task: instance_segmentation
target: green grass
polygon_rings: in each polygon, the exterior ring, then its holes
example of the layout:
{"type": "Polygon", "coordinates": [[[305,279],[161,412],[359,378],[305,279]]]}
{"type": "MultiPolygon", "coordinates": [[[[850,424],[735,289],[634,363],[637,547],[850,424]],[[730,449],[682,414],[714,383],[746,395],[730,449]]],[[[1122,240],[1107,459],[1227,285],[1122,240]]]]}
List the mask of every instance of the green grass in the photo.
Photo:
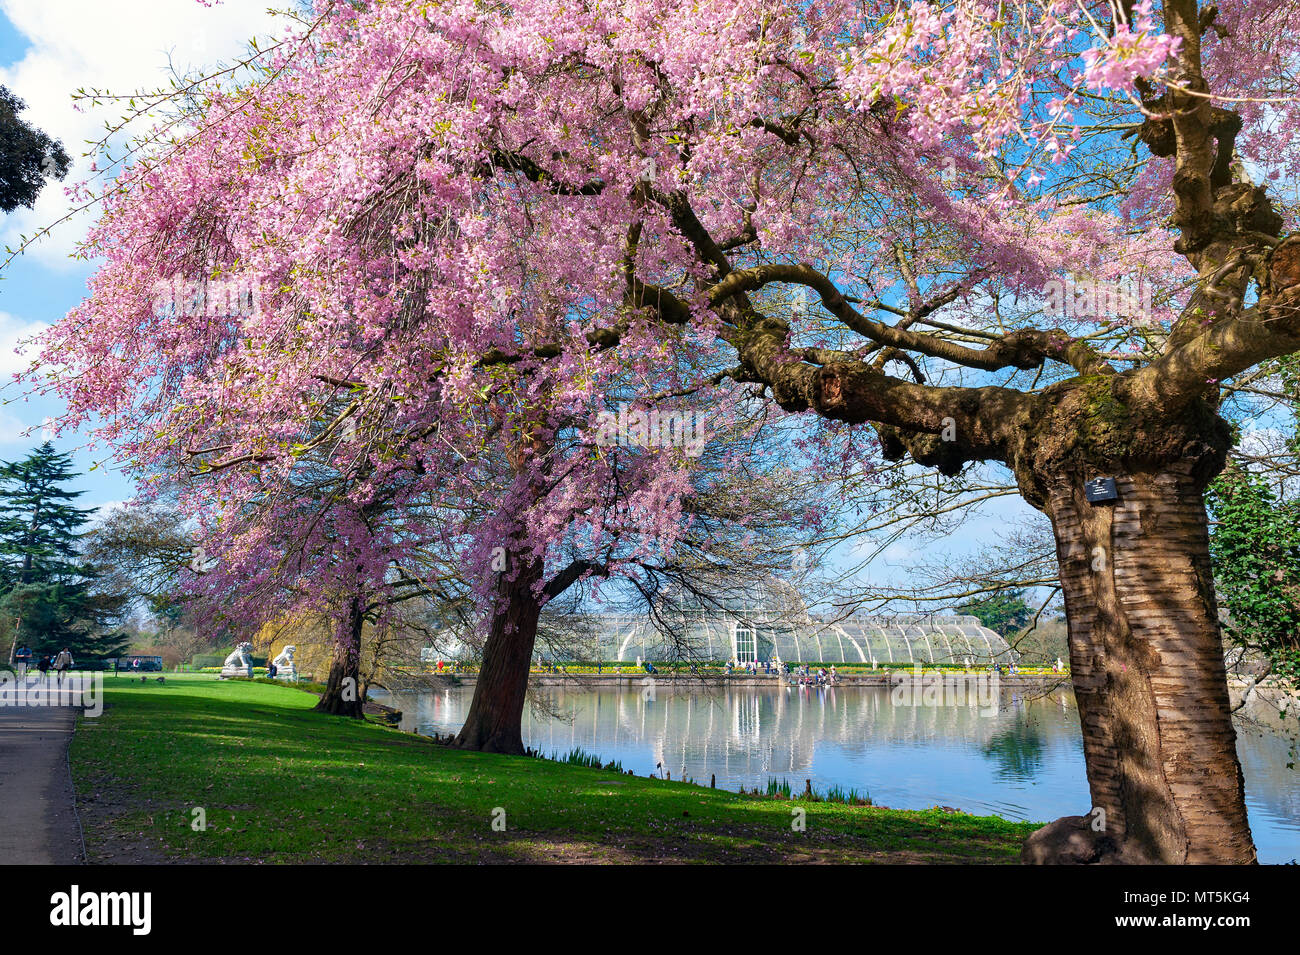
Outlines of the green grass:
{"type": "Polygon", "coordinates": [[[595,769],[603,769],[620,773],[624,772],[621,762],[615,761],[603,762],[598,755],[587,752],[580,747],[576,747],[568,753],[563,755],[553,752],[549,758],[554,761],[595,769]]]}
{"type": "Polygon", "coordinates": [[[796,802],[734,793],[578,765],[590,754],[569,754],[565,762],[461,752],[377,724],[314,714],[314,696],[291,687],[249,682],[221,682],[199,675],[168,676],[164,684],[105,678],[107,708],[100,718],[81,720],[72,747],[72,761],[91,860],[191,860],[275,862],[580,861],[1015,862],[1021,843],[1034,826],[940,811],[910,812],[823,802],[796,802]],[[792,809],[806,813],[806,832],[792,832],[792,809]],[[198,806],[206,812],[206,832],[191,826],[198,806]],[[504,809],[505,831],[493,830],[493,813],[504,809]]]}
{"type": "MultiPolygon", "coordinates": [[[[868,792],[859,793],[856,788],[845,789],[838,785],[831,785],[824,794],[813,790],[810,783],[805,790],[795,795],[789,781],[783,777],[779,782],[774,777],[769,777],[766,790],[766,795],[773,798],[811,802],[837,802],[852,806],[871,806],[872,802],[868,792]]],[[[759,790],[755,787],[754,794],[758,794],[759,790]]]]}

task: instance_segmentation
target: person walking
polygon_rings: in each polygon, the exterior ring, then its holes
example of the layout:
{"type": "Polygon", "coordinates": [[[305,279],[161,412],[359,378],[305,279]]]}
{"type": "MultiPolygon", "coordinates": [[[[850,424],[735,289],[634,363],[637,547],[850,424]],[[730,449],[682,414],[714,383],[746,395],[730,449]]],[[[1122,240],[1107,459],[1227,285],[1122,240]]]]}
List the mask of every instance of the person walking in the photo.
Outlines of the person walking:
{"type": "Polygon", "coordinates": [[[69,648],[65,647],[56,656],[53,663],[57,678],[61,683],[64,676],[73,664],[73,659],[71,654],[69,648]]]}
{"type": "Polygon", "coordinates": [[[19,647],[15,653],[15,663],[18,677],[25,677],[33,654],[28,646],[24,645],[19,647]]]}

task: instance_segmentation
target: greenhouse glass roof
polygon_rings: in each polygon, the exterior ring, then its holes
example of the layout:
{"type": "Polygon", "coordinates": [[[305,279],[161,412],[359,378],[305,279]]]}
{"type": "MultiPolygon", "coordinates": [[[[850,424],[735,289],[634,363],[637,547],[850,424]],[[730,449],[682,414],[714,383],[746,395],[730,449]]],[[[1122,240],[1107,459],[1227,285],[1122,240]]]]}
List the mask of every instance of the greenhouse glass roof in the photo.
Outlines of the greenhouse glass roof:
{"type": "Polygon", "coordinates": [[[656,626],[646,615],[588,614],[567,618],[563,629],[573,632],[592,658],[613,662],[642,660],[757,661],[844,663],[962,663],[1012,659],[1016,655],[1002,637],[970,616],[933,616],[851,617],[832,621],[803,615],[801,619],[773,618],[770,614],[679,609],[663,619],[667,626],[656,626]]]}

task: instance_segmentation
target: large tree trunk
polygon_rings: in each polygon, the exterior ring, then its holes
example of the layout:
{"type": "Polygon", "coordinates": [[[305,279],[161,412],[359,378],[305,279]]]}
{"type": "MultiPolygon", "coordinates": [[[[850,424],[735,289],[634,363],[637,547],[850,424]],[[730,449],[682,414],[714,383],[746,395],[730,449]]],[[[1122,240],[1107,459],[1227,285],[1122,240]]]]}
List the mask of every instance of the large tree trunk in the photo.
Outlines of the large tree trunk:
{"type": "Polygon", "coordinates": [[[1081,481],[1060,477],[1046,482],[1068,620],[1072,676],[1080,716],[1093,808],[1089,817],[1067,817],[1034,834],[1026,846],[1025,860],[1039,862],[1254,863],[1255,851],[1247,822],[1242,775],[1236,752],[1216,603],[1212,582],[1202,484],[1190,465],[1176,464],[1159,472],[1118,475],[1119,500],[1104,505],[1087,502],[1081,481]]]}
{"type": "Polygon", "coordinates": [[[349,603],[347,622],[335,641],[329,677],[325,692],[315,707],[315,711],[357,718],[364,717],[364,701],[361,690],[359,670],[362,632],[364,623],[364,606],[361,597],[356,597],[349,603]]]}
{"type": "Polygon", "coordinates": [[[543,562],[528,555],[511,554],[509,566],[499,581],[493,616],[469,712],[454,744],[463,749],[520,755],[526,753],[522,738],[522,719],[541,605],[534,588],[543,575],[543,562]]]}

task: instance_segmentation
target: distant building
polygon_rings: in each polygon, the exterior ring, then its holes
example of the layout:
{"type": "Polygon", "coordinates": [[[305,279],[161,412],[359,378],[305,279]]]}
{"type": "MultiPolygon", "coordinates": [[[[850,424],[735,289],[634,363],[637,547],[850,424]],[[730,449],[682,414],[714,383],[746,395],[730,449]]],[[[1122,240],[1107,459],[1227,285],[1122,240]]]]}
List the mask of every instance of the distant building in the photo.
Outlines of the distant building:
{"type": "Polygon", "coordinates": [[[582,658],[610,662],[660,661],[665,660],[761,663],[772,661],[868,664],[920,664],[1009,662],[1017,656],[1004,638],[971,616],[856,616],[834,621],[807,616],[800,620],[738,609],[725,611],[678,611],[655,625],[647,615],[599,614],[571,616],[575,641],[584,648],[582,658]]]}
{"type": "MultiPolygon", "coordinates": [[[[625,664],[639,661],[694,663],[761,663],[771,662],[843,664],[947,664],[1011,662],[1019,656],[1002,637],[972,616],[942,615],[860,616],[833,618],[809,613],[799,592],[786,581],[772,577],[757,583],[728,585],[719,580],[710,596],[676,593],[659,596],[649,612],[543,614],[536,657],[557,657],[561,660],[625,664]]],[[[421,663],[474,659],[476,653],[449,633],[437,640],[438,649],[427,648],[420,653],[421,663]]]]}

